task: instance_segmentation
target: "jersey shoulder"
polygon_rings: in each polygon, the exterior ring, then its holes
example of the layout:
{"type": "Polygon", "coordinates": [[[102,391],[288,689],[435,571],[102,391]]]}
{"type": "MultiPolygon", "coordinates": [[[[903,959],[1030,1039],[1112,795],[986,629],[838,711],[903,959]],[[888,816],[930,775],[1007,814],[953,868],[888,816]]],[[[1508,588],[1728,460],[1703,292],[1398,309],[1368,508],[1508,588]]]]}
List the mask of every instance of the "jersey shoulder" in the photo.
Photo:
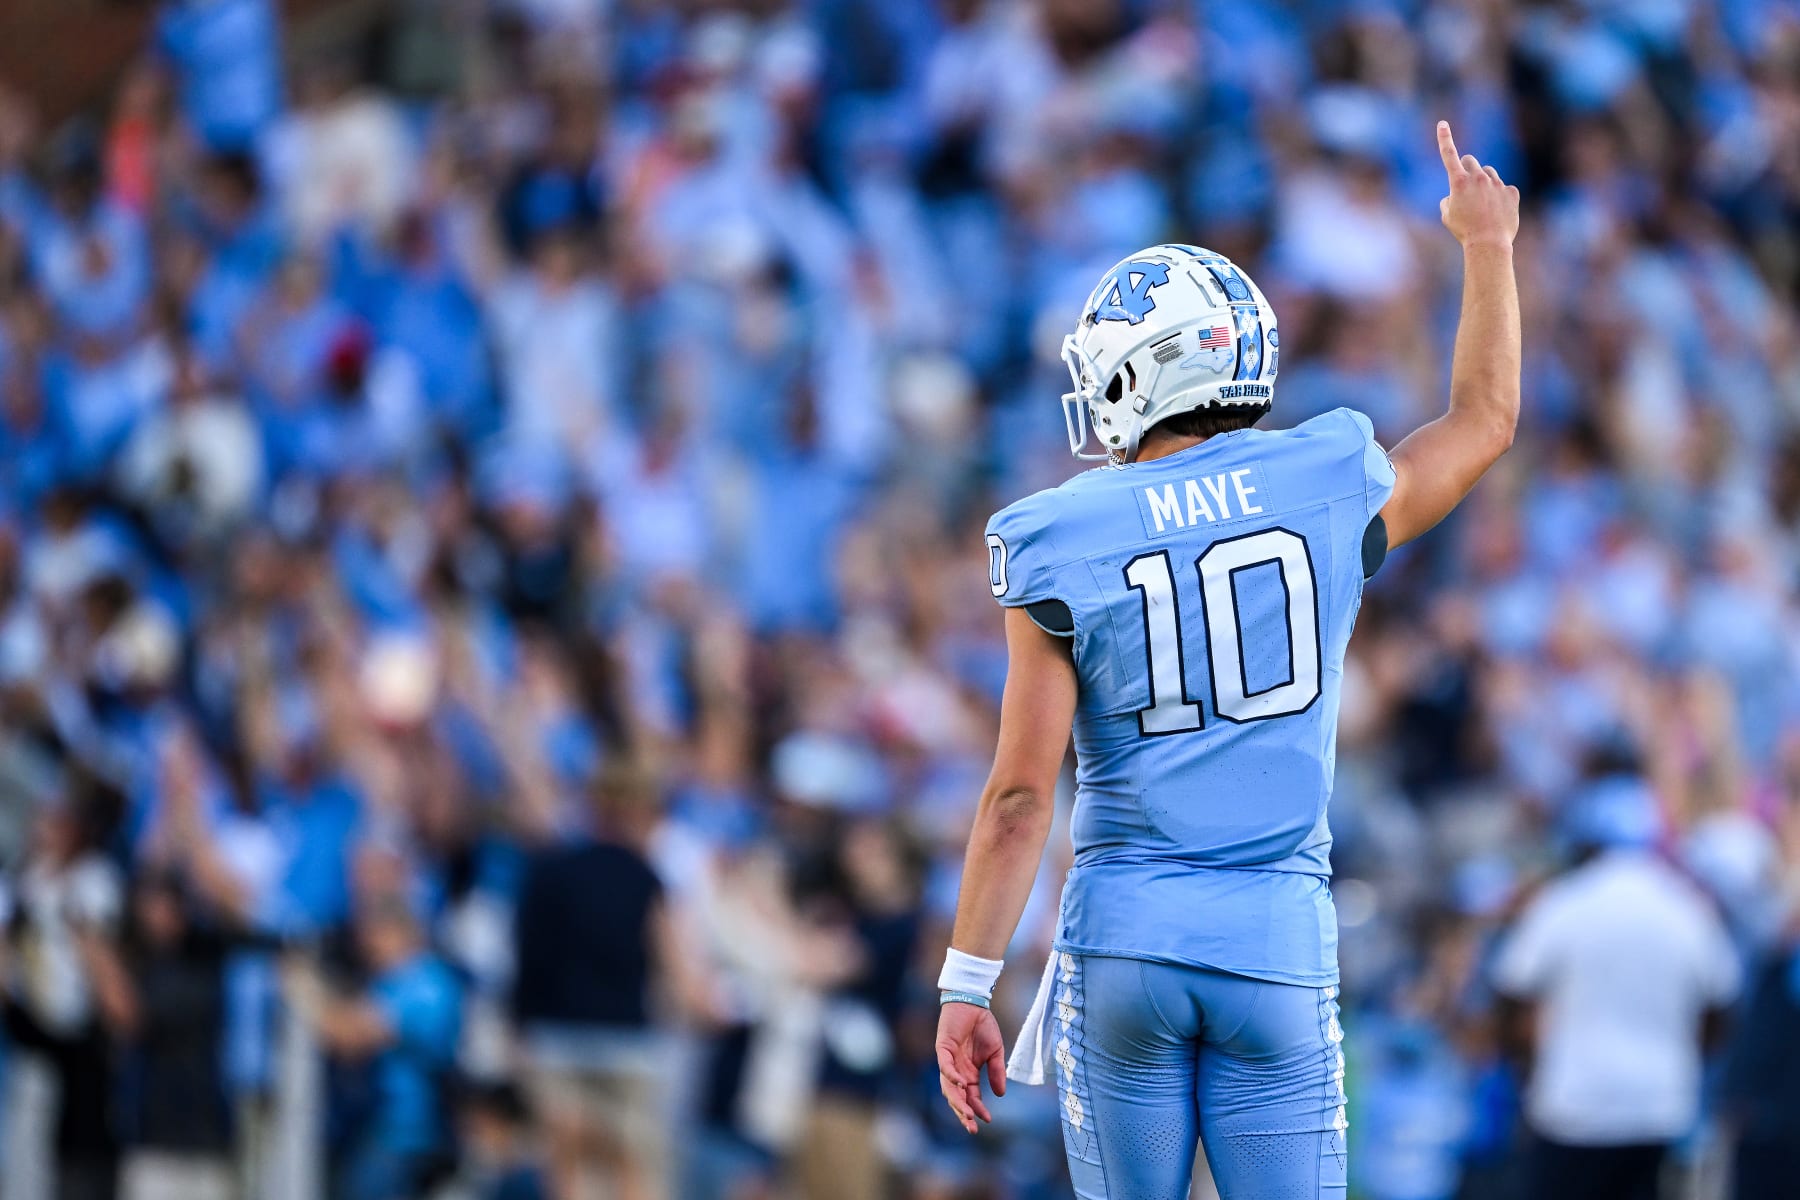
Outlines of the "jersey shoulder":
{"type": "Polygon", "coordinates": [[[996,598],[1005,606],[1026,605],[1058,596],[1057,569],[1081,555],[1082,530],[1094,519],[1093,502],[1112,471],[1105,467],[1083,472],[1060,485],[1021,498],[992,515],[985,530],[990,562],[990,586],[996,598]]]}
{"type": "Polygon", "coordinates": [[[1364,415],[1350,408],[1338,408],[1316,416],[1297,426],[1268,434],[1282,446],[1278,464],[1289,474],[1335,490],[1340,495],[1362,495],[1368,518],[1376,515],[1392,493],[1396,478],[1393,464],[1375,436],[1370,420],[1364,415]]]}

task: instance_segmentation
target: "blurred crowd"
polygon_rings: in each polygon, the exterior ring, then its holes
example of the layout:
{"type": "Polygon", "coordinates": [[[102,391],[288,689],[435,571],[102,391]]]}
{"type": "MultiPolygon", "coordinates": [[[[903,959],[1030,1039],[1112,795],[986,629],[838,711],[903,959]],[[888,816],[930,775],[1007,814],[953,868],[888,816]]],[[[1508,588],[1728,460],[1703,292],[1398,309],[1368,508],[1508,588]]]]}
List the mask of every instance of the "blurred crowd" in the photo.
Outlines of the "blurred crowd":
{"type": "MultiPolygon", "coordinates": [[[[1346,673],[1335,825],[1356,1196],[1379,1200],[1520,1196],[1530,1138],[1570,1139],[1559,1112],[1595,1118],[1587,1145],[1654,1143],[1673,1196],[1800,1170],[1800,929],[1800,608],[1800,5],[1790,0],[933,0],[385,0],[357,34],[299,53],[272,0],[165,0],[148,44],[98,111],[51,126],[17,93],[0,97],[0,955],[0,1162],[9,1198],[475,1200],[1067,1195],[1052,1094],[1019,1088],[973,1140],[940,1109],[929,1042],[965,827],[990,758],[1005,657],[980,529],[992,509],[1067,476],[1056,344],[1099,271],[1146,243],[1199,241],[1244,263],[1278,309],[1288,339],[1272,425],[1352,405],[1392,444],[1443,406],[1460,277],[1430,128],[1437,117],[1524,192],[1525,403],[1519,444],[1458,515],[1389,562],[1368,591],[1346,673]],[[1606,1055],[1653,1071],[1648,1116],[1555,1091],[1606,1055]],[[1637,1023],[1605,989],[1621,982],[1669,1002],[1637,1023]],[[1575,987],[1570,969],[1624,961],[1628,969],[1575,987]]],[[[1058,831],[1001,991],[1009,1033],[1046,946],[1068,840],[1058,831]]]]}

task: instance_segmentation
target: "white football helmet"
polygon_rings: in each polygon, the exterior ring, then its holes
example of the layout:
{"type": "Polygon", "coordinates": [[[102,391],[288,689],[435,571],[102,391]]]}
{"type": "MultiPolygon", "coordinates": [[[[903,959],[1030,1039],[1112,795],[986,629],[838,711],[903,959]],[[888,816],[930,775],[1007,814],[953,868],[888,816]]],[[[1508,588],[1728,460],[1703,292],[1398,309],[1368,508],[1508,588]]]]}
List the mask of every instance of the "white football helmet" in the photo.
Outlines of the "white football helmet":
{"type": "Polygon", "coordinates": [[[1278,366],[1279,338],[1274,311],[1254,282],[1225,256],[1190,244],[1162,244],[1134,254],[1108,271],[1085,303],[1076,332],[1064,339],[1062,353],[1075,387],[1062,398],[1071,451],[1080,459],[1130,461],[1145,429],[1176,413],[1217,406],[1250,407],[1270,404],[1278,366]],[[1090,429],[1103,448],[1100,452],[1085,451],[1090,429]]]}

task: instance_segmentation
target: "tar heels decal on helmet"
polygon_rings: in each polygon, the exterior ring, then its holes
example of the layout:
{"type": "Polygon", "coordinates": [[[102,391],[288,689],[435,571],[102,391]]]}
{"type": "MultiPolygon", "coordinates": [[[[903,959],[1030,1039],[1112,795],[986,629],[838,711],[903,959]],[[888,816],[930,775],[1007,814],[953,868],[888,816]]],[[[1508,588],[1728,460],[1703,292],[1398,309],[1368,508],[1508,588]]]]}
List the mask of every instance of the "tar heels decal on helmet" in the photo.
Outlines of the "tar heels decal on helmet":
{"type": "Polygon", "coordinates": [[[1164,263],[1134,260],[1120,264],[1096,289],[1095,295],[1100,298],[1093,308],[1094,321],[1123,320],[1134,325],[1140,323],[1155,307],[1155,301],[1149,294],[1152,289],[1168,282],[1170,269],[1164,263]]]}

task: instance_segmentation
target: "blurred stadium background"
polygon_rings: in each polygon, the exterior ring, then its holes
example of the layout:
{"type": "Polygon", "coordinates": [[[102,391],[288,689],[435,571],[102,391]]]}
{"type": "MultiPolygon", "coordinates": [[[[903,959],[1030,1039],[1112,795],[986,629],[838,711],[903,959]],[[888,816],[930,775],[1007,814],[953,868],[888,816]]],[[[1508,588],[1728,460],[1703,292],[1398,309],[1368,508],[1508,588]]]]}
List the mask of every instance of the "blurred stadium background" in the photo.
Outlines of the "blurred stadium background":
{"type": "MultiPolygon", "coordinates": [[[[940,1110],[930,1049],[937,972],[1005,665],[980,528],[1000,503],[1067,476],[1055,344],[1095,275],[1131,249],[1170,238],[1213,245],[1254,270],[1289,334],[1274,424],[1351,404],[1391,442],[1441,409],[1459,278],[1430,128],[1437,117],[1524,190],[1525,416],[1518,446],[1446,527],[1392,559],[1368,592],[1347,670],[1335,824],[1356,1196],[1376,1200],[1515,1197],[1530,1139],[1573,1134],[1522,1101],[1529,1062],[1567,1082],[1649,1063],[1636,1096],[1575,1096],[1602,1141],[1670,1141],[1666,1197],[1786,1197],[1800,1190],[1800,969],[1791,917],[1800,867],[1800,324],[1800,7],[1791,0],[684,0],[8,0],[0,26],[0,832],[5,939],[0,1164],[7,1200],[470,1197],[1063,1197],[1054,1095],[1020,1088],[972,1140],[940,1110]],[[1659,900],[1699,932],[1647,951],[1606,894],[1569,891],[1526,949],[1495,952],[1538,894],[1596,845],[1653,847],[1659,900]],[[1632,967],[1552,1007],[1532,1041],[1518,1015],[1553,956],[1632,967]]],[[[1000,997],[1010,1032],[1042,956],[1067,848],[1059,831],[1000,997]]]]}

